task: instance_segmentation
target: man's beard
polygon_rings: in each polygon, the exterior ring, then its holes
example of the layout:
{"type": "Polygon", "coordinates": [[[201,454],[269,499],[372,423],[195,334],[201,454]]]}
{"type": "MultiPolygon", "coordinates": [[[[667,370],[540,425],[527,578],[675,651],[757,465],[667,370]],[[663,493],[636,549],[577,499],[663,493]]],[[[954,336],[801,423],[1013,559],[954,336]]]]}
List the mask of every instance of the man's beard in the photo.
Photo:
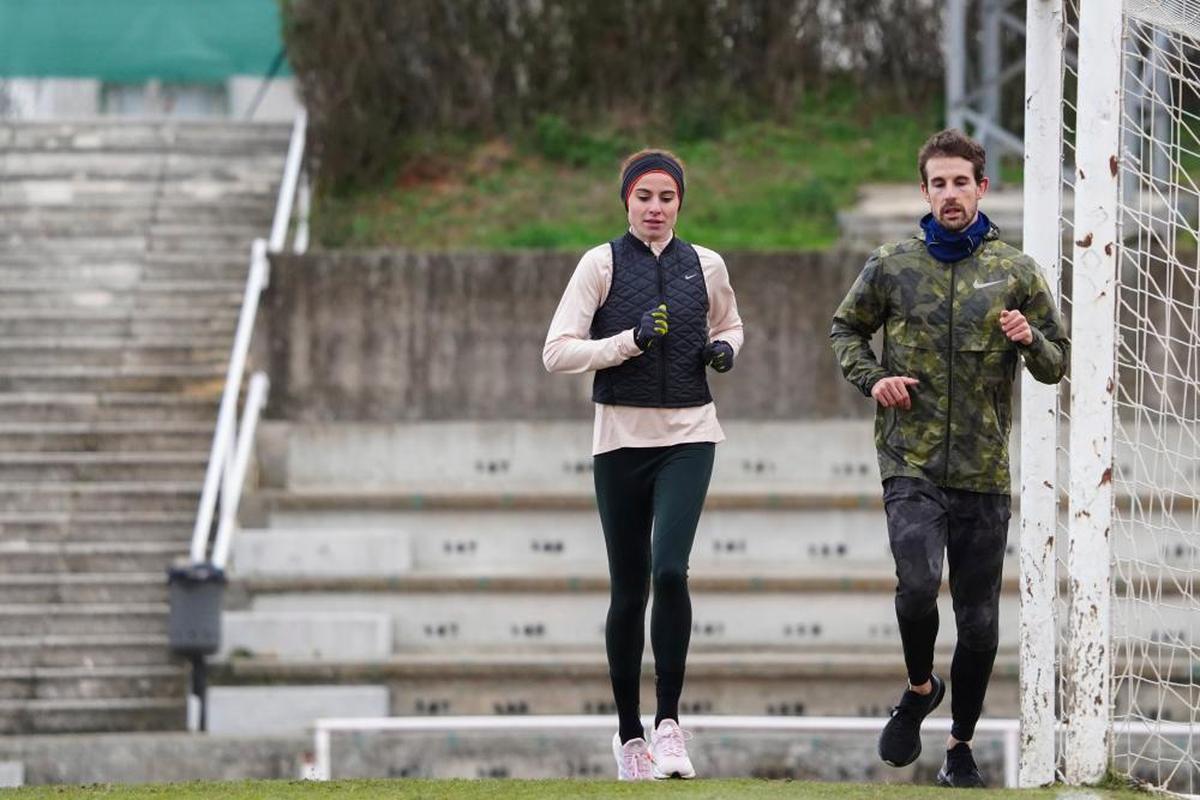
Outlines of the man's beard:
{"type": "Polygon", "coordinates": [[[974,218],[974,214],[968,215],[966,209],[961,207],[956,208],[960,215],[957,223],[949,222],[945,217],[946,211],[943,210],[942,215],[938,217],[939,224],[946,230],[953,233],[956,233],[966,229],[970,225],[974,218]]]}

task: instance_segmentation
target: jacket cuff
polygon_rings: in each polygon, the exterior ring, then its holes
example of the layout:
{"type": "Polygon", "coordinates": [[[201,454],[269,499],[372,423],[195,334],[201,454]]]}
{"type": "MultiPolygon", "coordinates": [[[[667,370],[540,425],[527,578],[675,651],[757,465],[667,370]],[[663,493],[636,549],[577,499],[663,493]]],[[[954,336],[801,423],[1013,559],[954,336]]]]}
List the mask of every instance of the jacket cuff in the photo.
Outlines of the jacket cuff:
{"type": "Polygon", "coordinates": [[[617,341],[618,353],[626,359],[641,355],[644,351],[636,344],[635,332],[632,328],[618,334],[614,337],[617,341]]]}
{"type": "Polygon", "coordinates": [[[1016,343],[1017,349],[1023,353],[1040,353],[1044,348],[1046,341],[1045,335],[1038,329],[1031,325],[1030,328],[1032,335],[1032,341],[1028,344],[1016,343]]]}
{"type": "Polygon", "coordinates": [[[860,391],[868,398],[872,396],[871,393],[874,385],[884,378],[888,376],[887,372],[881,372],[866,379],[859,387],[860,391]]]}

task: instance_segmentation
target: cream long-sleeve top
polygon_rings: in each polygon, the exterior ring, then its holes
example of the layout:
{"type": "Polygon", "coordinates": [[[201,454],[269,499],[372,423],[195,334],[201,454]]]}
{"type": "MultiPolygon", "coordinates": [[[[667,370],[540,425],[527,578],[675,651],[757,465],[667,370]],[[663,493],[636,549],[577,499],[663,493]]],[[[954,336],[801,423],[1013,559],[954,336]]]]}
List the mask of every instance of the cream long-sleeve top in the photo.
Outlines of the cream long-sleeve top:
{"type": "MultiPolygon", "coordinates": [[[[607,243],[589,250],[580,260],[559,303],[544,344],[543,363],[551,373],[580,373],[613,367],[642,354],[635,342],[632,328],[605,339],[590,339],[590,329],[594,313],[605,301],[612,283],[613,263],[611,246],[607,243]]],[[[711,402],[700,406],[680,408],[656,408],[596,403],[595,410],[592,453],[596,455],[625,447],[653,447],[695,442],[721,442],[725,437],[717,418],[715,404],[711,402]]],[[[743,342],[743,327],[725,263],[717,252],[693,244],[702,268],[709,302],[708,315],[709,341],[723,340],[731,346],[736,356],[743,342]]],[[[647,243],[658,257],[670,239],[660,243],[647,243]]]]}

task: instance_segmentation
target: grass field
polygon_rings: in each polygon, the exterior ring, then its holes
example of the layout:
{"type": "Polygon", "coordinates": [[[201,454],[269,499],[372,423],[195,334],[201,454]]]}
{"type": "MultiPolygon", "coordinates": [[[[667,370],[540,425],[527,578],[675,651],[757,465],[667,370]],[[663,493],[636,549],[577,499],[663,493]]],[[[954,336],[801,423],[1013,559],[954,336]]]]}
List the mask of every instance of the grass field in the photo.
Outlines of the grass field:
{"type": "Polygon", "coordinates": [[[626,225],[617,192],[620,157],[646,145],[670,147],[682,157],[688,169],[688,185],[679,226],[680,236],[717,249],[791,250],[828,247],[838,240],[836,212],[853,204],[858,186],[867,182],[911,182],[916,193],[916,151],[940,122],[935,108],[920,112],[865,108],[856,96],[845,95],[813,101],[787,122],[733,122],[681,139],[669,134],[649,136],[577,128],[556,117],[545,117],[525,136],[472,142],[443,139],[410,146],[422,153],[376,184],[336,198],[322,192],[312,213],[315,236],[323,245],[351,247],[395,246],[428,249],[486,249],[531,248],[578,250],[612,238],[626,225]]]}
{"type": "MultiPolygon", "coordinates": [[[[459,781],[380,780],[318,782],[272,781],[221,783],[206,782],[128,786],[105,785],[81,787],[54,786],[0,791],[3,800],[148,800],[152,798],[244,800],[301,800],[309,798],[351,798],[355,800],[510,800],[563,800],[567,798],[679,798],[687,800],[881,800],[946,800],[962,793],[936,787],[889,784],[827,784],[796,781],[710,780],[623,784],[612,781],[554,780],[537,781],[497,780],[459,781]]],[[[1028,800],[1128,800],[1149,797],[1144,792],[1063,788],[1034,790],[988,790],[971,792],[966,796],[986,800],[1009,798],[1028,800]]]]}

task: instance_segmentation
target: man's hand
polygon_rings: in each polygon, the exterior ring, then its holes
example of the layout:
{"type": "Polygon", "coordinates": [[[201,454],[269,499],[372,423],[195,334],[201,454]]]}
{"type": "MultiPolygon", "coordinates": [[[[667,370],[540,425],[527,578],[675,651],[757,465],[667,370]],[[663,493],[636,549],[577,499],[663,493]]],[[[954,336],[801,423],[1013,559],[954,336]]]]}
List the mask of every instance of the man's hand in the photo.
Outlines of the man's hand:
{"type": "Polygon", "coordinates": [[[1032,329],[1023,314],[1018,310],[1003,310],[999,319],[1002,329],[1009,340],[1027,346],[1033,343],[1032,329]]]}
{"type": "Polygon", "coordinates": [[[705,363],[719,373],[723,373],[733,369],[734,353],[731,345],[721,339],[706,344],[703,353],[703,358],[705,363]]]}
{"type": "Polygon", "coordinates": [[[918,385],[919,381],[914,378],[903,376],[893,376],[880,379],[874,384],[871,390],[872,397],[883,407],[896,407],[908,411],[911,407],[911,398],[907,387],[918,385]]]}
{"type": "Polygon", "coordinates": [[[635,342],[640,349],[644,351],[650,348],[656,340],[668,333],[668,316],[667,307],[665,303],[643,313],[638,327],[634,329],[635,342]]]}

